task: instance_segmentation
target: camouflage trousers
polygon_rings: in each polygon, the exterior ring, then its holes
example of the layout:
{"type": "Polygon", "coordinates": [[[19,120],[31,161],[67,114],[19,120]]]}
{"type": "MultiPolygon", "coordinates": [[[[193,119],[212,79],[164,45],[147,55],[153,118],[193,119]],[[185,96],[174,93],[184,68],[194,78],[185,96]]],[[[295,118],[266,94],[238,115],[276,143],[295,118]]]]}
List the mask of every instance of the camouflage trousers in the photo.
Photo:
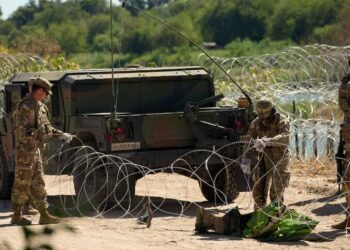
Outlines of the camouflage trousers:
{"type": "MultiPolygon", "coordinates": [[[[346,200],[345,210],[346,208],[347,213],[350,213],[350,123],[345,121],[342,125],[342,138],[345,143],[345,150],[346,152],[344,161],[343,159],[342,177],[341,181],[342,185],[342,190],[346,200]]],[[[345,115],[344,118],[346,118],[345,115]]]]}
{"type": "Polygon", "coordinates": [[[255,167],[253,170],[253,174],[252,178],[254,183],[253,190],[253,196],[255,204],[255,208],[264,207],[266,204],[268,193],[270,190],[270,198],[271,202],[283,203],[284,197],[283,198],[285,188],[288,186],[290,177],[289,164],[289,157],[285,157],[276,163],[273,163],[271,160],[265,159],[269,157],[264,156],[255,167]],[[260,163],[264,163],[262,168],[260,163]]]}
{"type": "Polygon", "coordinates": [[[42,161],[39,149],[30,152],[23,150],[19,148],[16,148],[16,154],[15,158],[16,162],[15,174],[15,178],[13,187],[11,201],[12,199],[12,207],[14,208],[19,206],[23,206],[26,201],[31,197],[33,203],[37,209],[47,208],[47,193],[45,189],[45,183],[43,177],[42,161]]]}
{"type": "Polygon", "coordinates": [[[343,162],[342,175],[341,184],[342,182],[342,191],[345,197],[346,202],[345,207],[346,212],[349,214],[350,214],[350,153],[346,153],[345,158],[343,162]]]}

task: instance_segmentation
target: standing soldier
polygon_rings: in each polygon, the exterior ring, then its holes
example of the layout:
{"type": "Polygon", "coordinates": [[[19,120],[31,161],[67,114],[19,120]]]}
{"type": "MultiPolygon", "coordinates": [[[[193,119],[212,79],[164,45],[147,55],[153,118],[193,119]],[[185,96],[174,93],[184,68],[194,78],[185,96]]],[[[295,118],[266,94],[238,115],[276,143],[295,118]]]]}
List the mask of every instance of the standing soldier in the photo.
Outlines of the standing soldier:
{"type": "Polygon", "coordinates": [[[30,196],[40,215],[39,224],[47,224],[58,223],[59,219],[49,214],[47,210],[47,194],[43,177],[42,160],[40,149],[45,140],[55,135],[68,142],[72,139],[71,135],[55,129],[51,125],[48,116],[48,110],[46,106],[42,101],[51,93],[52,84],[45,78],[39,77],[30,81],[31,89],[30,94],[23,98],[18,105],[14,115],[15,147],[15,160],[16,164],[15,173],[15,178],[11,197],[13,213],[11,221],[12,224],[27,225],[31,224],[31,221],[22,216],[22,209],[30,196]]]}
{"type": "MultiPolygon", "coordinates": [[[[343,111],[344,115],[343,122],[341,130],[342,131],[340,141],[343,141],[345,144],[344,149],[345,147],[345,158],[342,162],[341,177],[343,185],[343,191],[346,201],[346,216],[345,220],[339,223],[331,226],[335,229],[345,229],[350,227],[350,171],[349,169],[350,151],[350,101],[349,97],[350,97],[349,93],[350,89],[350,74],[348,74],[343,77],[339,90],[339,108],[343,111]]],[[[347,230],[350,231],[350,229],[347,230]]]]}
{"type": "Polygon", "coordinates": [[[289,151],[288,147],[290,134],[289,129],[289,124],[286,118],[277,112],[271,101],[263,99],[258,101],[256,105],[257,118],[251,122],[249,130],[249,135],[255,142],[254,146],[258,155],[258,163],[253,171],[254,188],[253,186],[254,209],[257,209],[266,205],[267,198],[269,189],[270,189],[270,198],[271,202],[275,202],[279,205],[283,204],[283,196],[285,188],[288,186],[290,177],[289,166],[289,151]]]}

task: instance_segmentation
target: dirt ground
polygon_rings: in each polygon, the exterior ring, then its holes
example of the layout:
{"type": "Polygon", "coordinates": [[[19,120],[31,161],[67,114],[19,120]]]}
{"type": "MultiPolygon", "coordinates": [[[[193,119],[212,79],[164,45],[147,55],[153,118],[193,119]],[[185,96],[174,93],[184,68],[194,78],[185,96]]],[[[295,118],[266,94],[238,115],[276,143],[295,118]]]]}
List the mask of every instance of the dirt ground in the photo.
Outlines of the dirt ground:
{"type": "MultiPolygon", "coordinates": [[[[199,235],[194,234],[195,217],[198,206],[209,207],[214,205],[206,202],[199,189],[197,182],[181,176],[166,174],[157,174],[138,181],[136,189],[138,199],[144,196],[149,196],[157,209],[154,213],[151,228],[136,223],[137,210],[125,209],[128,211],[114,210],[100,216],[89,214],[81,216],[73,212],[69,215],[63,216],[62,223],[51,227],[56,233],[31,243],[35,245],[42,241],[50,244],[56,249],[188,249],[280,249],[350,249],[350,238],[344,230],[332,230],[330,225],[344,218],[341,205],[345,198],[335,195],[337,187],[333,173],[315,175],[318,171],[317,166],[308,171],[303,171],[303,166],[310,168],[307,164],[299,164],[299,169],[294,171],[290,184],[286,192],[286,204],[295,209],[314,218],[320,222],[308,240],[297,242],[284,242],[274,243],[221,235],[215,233],[199,235]],[[73,233],[64,229],[65,225],[74,229],[73,233]]],[[[25,244],[22,227],[10,225],[10,201],[0,201],[0,250],[5,249],[9,246],[13,249],[23,249],[25,244]]],[[[66,177],[45,176],[49,193],[49,200],[51,207],[58,209],[64,201],[67,207],[71,206],[70,198],[73,193],[71,179],[66,177]]],[[[251,193],[244,191],[230,207],[238,206],[243,213],[252,211],[252,205],[251,193]]],[[[34,225],[30,226],[30,230],[39,231],[43,229],[42,225],[37,225],[39,216],[32,216],[34,225]]]]}

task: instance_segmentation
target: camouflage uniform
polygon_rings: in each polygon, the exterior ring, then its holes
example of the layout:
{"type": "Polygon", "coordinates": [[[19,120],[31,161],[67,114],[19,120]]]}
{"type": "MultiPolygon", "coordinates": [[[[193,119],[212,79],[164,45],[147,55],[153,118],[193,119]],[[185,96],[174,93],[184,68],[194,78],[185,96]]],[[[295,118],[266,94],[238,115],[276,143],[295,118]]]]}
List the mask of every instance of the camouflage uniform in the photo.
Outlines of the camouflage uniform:
{"type": "Polygon", "coordinates": [[[350,75],[346,75],[342,80],[341,85],[339,89],[339,104],[340,108],[344,113],[344,118],[342,126],[342,139],[345,143],[345,159],[343,162],[342,176],[343,180],[343,190],[346,200],[346,205],[347,211],[349,214],[350,202],[350,170],[349,166],[350,162],[350,98],[349,100],[350,94],[350,75]]]}
{"type": "Polygon", "coordinates": [[[35,85],[35,91],[33,85],[31,94],[26,96],[18,105],[14,115],[15,150],[15,160],[16,164],[14,185],[12,191],[12,206],[13,212],[11,224],[27,225],[32,223],[21,215],[23,206],[31,196],[34,204],[40,214],[39,224],[47,224],[58,223],[59,219],[49,214],[47,210],[47,194],[43,177],[43,165],[41,153],[41,149],[47,139],[56,134],[62,139],[67,140],[73,138],[70,134],[54,129],[49,122],[48,109],[45,104],[40,102],[46,98],[48,94],[52,94],[51,90],[52,84],[45,78],[40,77],[33,79],[32,84],[35,85]]]}
{"type": "Polygon", "coordinates": [[[270,138],[263,152],[259,153],[259,161],[253,171],[253,179],[254,183],[253,191],[253,195],[255,203],[255,208],[265,206],[269,189],[270,187],[270,198],[273,203],[274,201],[283,203],[283,194],[285,189],[288,185],[290,177],[289,166],[289,151],[288,147],[290,134],[288,121],[280,113],[273,113],[268,119],[268,124],[263,124],[262,119],[258,117],[250,124],[249,133],[251,139],[257,139],[265,137],[270,138]],[[260,168],[261,164],[263,164],[264,168],[260,168]]]}
{"type": "Polygon", "coordinates": [[[15,156],[16,165],[14,186],[12,192],[12,207],[23,206],[31,194],[34,204],[38,209],[47,207],[46,197],[47,193],[45,189],[45,184],[43,178],[43,164],[40,149],[41,146],[47,138],[51,137],[55,129],[51,126],[48,117],[48,110],[45,104],[36,100],[28,94],[19,104],[14,118],[15,122],[15,137],[16,141],[15,156]]]}

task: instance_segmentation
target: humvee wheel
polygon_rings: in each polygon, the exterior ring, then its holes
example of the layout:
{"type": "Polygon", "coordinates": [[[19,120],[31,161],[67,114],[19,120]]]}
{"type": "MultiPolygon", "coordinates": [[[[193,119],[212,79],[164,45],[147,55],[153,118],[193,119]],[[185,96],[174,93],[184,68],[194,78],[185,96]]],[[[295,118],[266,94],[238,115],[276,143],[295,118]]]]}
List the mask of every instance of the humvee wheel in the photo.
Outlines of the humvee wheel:
{"type": "Polygon", "coordinates": [[[8,171],[4,155],[3,154],[2,147],[0,147],[0,199],[10,199],[11,195],[12,187],[14,179],[14,173],[8,171]]]}
{"type": "Polygon", "coordinates": [[[73,179],[74,187],[76,195],[76,205],[79,210],[94,210],[99,212],[103,212],[106,208],[107,190],[107,185],[106,176],[103,165],[103,162],[99,161],[96,161],[96,156],[89,156],[93,151],[90,149],[78,151],[75,155],[73,174],[73,179]]]}
{"type": "Polygon", "coordinates": [[[230,203],[234,201],[238,197],[239,193],[237,184],[234,177],[234,170],[232,166],[224,167],[220,164],[217,164],[209,166],[209,172],[207,171],[200,177],[203,178],[199,180],[199,184],[203,195],[209,202],[218,203],[230,203]]]}

